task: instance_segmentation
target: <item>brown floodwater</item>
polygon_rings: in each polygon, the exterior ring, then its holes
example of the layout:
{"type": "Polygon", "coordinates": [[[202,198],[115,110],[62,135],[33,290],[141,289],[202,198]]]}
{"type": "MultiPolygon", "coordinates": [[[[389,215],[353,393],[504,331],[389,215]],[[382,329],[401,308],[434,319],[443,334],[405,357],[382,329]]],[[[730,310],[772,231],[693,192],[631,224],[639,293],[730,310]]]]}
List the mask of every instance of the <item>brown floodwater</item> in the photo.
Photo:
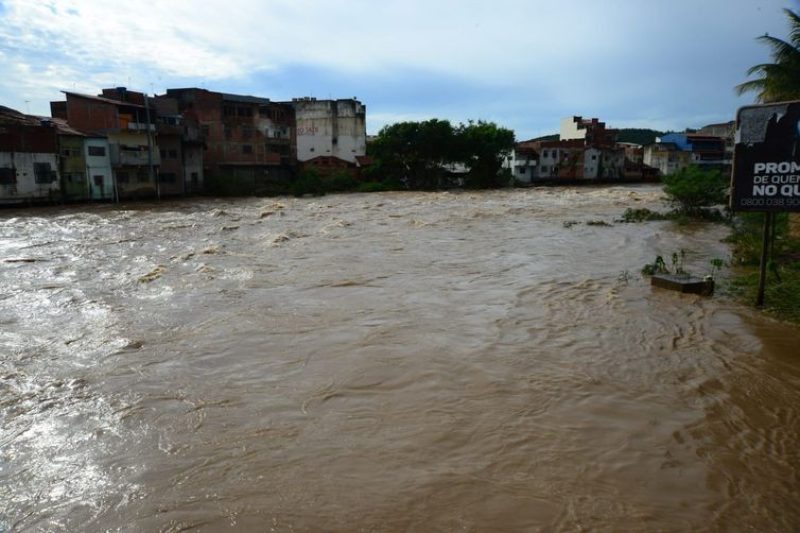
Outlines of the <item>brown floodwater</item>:
{"type": "Polygon", "coordinates": [[[724,226],[681,227],[671,222],[615,223],[626,207],[662,207],[658,187],[551,188],[481,193],[399,193],[276,199],[198,200],[145,204],[0,211],[0,531],[553,531],[799,530],[800,518],[800,328],[772,320],[721,295],[705,298],[654,289],[638,274],[643,263],[685,249],[687,270],[705,275],[710,258],[729,258],[724,226]]]}

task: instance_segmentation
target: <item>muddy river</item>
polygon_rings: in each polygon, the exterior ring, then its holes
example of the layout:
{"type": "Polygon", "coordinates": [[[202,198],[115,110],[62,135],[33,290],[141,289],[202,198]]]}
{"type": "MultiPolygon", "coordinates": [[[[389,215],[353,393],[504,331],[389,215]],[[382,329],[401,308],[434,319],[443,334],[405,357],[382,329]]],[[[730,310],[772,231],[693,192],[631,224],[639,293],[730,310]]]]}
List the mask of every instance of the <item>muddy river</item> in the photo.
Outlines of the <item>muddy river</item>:
{"type": "Polygon", "coordinates": [[[720,295],[709,299],[650,288],[638,270],[657,255],[686,250],[686,269],[706,275],[710,258],[729,258],[724,226],[680,227],[671,222],[615,223],[626,207],[662,207],[659,188],[641,187],[542,189],[481,193],[399,193],[275,199],[212,200],[0,211],[0,531],[574,531],[799,530],[800,516],[800,329],[765,317],[720,295]]]}

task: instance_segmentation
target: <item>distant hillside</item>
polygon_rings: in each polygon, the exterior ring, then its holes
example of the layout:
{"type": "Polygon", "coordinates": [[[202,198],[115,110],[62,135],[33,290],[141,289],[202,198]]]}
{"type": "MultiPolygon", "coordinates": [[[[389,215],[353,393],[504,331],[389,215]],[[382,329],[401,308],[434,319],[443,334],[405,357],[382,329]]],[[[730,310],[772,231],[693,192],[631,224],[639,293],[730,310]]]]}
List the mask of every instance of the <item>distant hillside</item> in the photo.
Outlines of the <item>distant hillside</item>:
{"type": "Polygon", "coordinates": [[[618,129],[617,142],[628,142],[643,145],[651,144],[655,142],[655,138],[663,135],[666,133],[650,129],[628,128],[621,129],[618,129]]]}
{"type": "Polygon", "coordinates": [[[560,139],[560,135],[558,133],[525,140],[524,142],[543,141],[557,141],[560,139]]]}

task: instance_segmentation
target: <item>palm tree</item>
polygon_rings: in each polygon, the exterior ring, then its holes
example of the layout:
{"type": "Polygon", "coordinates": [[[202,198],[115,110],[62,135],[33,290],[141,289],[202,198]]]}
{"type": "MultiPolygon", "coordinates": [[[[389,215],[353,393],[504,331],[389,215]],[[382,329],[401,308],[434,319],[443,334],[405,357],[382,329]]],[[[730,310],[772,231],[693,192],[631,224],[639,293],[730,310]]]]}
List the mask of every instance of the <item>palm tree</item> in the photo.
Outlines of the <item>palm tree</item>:
{"type": "Polygon", "coordinates": [[[757,102],[764,103],[792,100],[800,100],[800,14],[788,9],[783,10],[790,22],[790,32],[788,40],[784,40],[765,34],[757,39],[770,47],[773,63],[766,63],[753,66],[747,72],[748,76],[759,75],[757,79],[747,81],[737,86],[735,91],[740,95],[749,92],[757,92],[757,102]]]}

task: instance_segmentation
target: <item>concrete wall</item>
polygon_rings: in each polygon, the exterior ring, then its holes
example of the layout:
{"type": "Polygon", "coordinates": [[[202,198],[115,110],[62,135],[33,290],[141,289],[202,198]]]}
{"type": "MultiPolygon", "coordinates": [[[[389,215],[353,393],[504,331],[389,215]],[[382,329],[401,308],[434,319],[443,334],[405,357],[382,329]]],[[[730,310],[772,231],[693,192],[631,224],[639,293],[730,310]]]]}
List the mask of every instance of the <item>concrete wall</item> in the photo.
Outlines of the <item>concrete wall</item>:
{"type": "Polygon", "coordinates": [[[58,168],[58,156],[54,153],[16,152],[0,152],[0,168],[14,168],[15,183],[0,183],[0,203],[16,203],[40,200],[55,200],[60,199],[60,178],[58,168]],[[37,181],[35,170],[35,164],[49,165],[49,171],[47,175],[37,181]]]}
{"type": "Polygon", "coordinates": [[[61,191],[65,199],[70,200],[86,200],[89,196],[89,188],[86,176],[86,166],[85,159],[84,138],[76,135],[59,135],[58,139],[60,158],[61,191]]]}
{"type": "Polygon", "coordinates": [[[183,169],[184,189],[187,194],[194,194],[202,192],[204,184],[203,160],[203,149],[202,145],[196,144],[184,144],[183,149],[183,169]]]}
{"type": "Polygon", "coordinates": [[[108,140],[104,138],[87,138],[84,143],[85,151],[86,173],[89,185],[91,199],[96,200],[110,200],[115,198],[114,183],[112,169],[110,161],[110,152],[108,140]]]}
{"type": "Polygon", "coordinates": [[[348,162],[356,163],[356,156],[366,155],[366,107],[355,99],[333,100],[299,99],[294,102],[296,122],[297,159],[302,162],[321,156],[337,157],[348,162]]]}
{"type": "Polygon", "coordinates": [[[575,120],[576,117],[569,117],[561,120],[560,125],[560,140],[585,139],[587,131],[586,129],[579,129],[578,124],[575,120]]]}

